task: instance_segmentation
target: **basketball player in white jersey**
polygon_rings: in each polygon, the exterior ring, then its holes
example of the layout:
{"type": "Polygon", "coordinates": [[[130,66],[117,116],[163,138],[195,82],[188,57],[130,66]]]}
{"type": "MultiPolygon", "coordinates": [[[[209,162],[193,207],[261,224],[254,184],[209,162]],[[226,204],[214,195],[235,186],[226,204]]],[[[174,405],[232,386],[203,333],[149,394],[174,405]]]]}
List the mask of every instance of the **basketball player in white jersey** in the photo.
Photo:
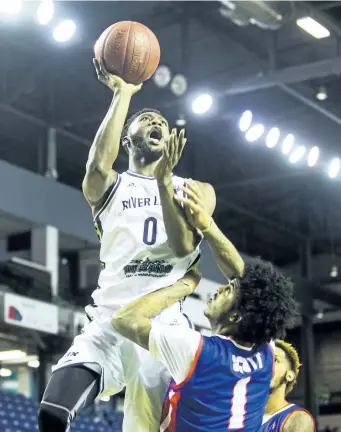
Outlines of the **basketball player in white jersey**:
{"type": "MultiPolygon", "coordinates": [[[[99,277],[98,287],[93,294],[94,306],[85,308],[89,321],[82,334],[76,337],[70,349],[57,364],[46,389],[39,411],[39,427],[41,432],[65,432],[78,411],[101,394],[116,394],[126,386],[124,432],[152,432],[158,429],[163,400],[171,377],[161,362],[152,358],[149,353],[115,332],[110,323],[113,312],[128,303],[148,293],[174,284],[185,275],[189,268],[198,261],[201,236],[188,222],[181,206],[174,198],[176,193],[182,193],[183,179],[172,175],[172,171],[178,162],[186,141],[183,129],[177,137],[176,129],[169,133],[168,123],[160,113],[154,110],[144,110],[133,117],[123,130],[131,98],[140,88],[123,82],[120,78],[108,74],[102,64],[95,63],[98,78],[115,93],[108,112],[99,129],[89,153],[83,185],[83,192],[92,209],[96,229],[101,241],[100,256],[102,270],[99,277]],[[129,156],[129,170],[120,175],[112,169],[121,142],[129,156]]],[[[161,323],[180,327],[190,325],[188,318],[182,313],[181,303],[177,303],[155,318],[161,323]]],[[[197,183],[204,193],[207,206],[211,215],[215,205],[214,189],[208,184],[197,183]]]]}

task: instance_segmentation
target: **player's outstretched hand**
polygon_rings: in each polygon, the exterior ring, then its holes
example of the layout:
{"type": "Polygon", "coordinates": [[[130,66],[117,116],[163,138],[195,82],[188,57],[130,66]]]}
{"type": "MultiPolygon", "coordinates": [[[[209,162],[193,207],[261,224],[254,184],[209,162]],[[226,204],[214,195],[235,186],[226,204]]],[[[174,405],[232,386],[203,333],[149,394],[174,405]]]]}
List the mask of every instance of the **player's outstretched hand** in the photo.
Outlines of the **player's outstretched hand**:
{"type": "Polygon", "coordinates": [[[95,68],[98,80],[115,92],[118,90],[123,88],[132,94],[134,94],[140,90],[143,84],[135,85],[126,83],[123,79],[115,75],[109,73],[105,68],[104,64],[102,60],[93,59],[93,63],[95,68]]]}
{"type": "Polygon", "coordinates": [[[200,188],[193,180],[190,179],[185,181],[184,187],[181,187],[185,195],[184,197],[176,195],[175,198],[176,201],[183,204],[184,206],[187,219],[193,228],[197,228],[201,231],[207,231],[210,227],[212,223],[212,218],[205,207],[205,202],[202,190],[200,188]]]}
{"type": "Polygon", "coordinates": [[[169,136],[168,143],[165,145],[162,156],[155,168],[154,174],[159,183],[165,180],[168,182],[173,170],[178,163],[180,159],[185,145],[187,140],[185,137],[185,131],[183,128],[177,136],[177,130],[178,129],[174,128],[169,136]]]}

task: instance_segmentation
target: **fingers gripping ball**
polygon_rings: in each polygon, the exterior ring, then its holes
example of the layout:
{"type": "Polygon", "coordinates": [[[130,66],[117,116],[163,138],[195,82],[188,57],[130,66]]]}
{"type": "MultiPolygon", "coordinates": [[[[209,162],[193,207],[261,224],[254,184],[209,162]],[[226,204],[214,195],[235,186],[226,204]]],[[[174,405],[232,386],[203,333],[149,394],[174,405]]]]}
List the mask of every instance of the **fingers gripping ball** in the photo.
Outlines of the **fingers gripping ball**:
{"type": "Polygon", "coordinates": [[[158,40],[152,31],[144,25],[137,22],[127,21],[123,21],[112,25],[104,31],[96,43],[94,48],[96,60],[102,59],[105,67],[108,72],[122,78],[125,82],[137,85],[145,81],[151,77],[157,68],[160,60],[160,48],[158,40]]]}

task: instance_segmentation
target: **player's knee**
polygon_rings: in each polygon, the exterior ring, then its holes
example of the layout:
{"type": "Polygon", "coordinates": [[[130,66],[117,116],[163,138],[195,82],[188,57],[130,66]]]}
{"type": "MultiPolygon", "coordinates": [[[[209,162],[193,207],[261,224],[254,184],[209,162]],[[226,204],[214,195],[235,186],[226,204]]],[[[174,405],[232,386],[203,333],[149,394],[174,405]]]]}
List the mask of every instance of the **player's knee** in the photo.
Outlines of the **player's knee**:
{"type": "Polygon", "coordinates": [[[38,416],[39,432],[66,432],[68,428],[69,424],[69,414],[67,410],[62,407],[59,407],[55,405],[50,405],[42,402],[39,409],[38,416]]]}

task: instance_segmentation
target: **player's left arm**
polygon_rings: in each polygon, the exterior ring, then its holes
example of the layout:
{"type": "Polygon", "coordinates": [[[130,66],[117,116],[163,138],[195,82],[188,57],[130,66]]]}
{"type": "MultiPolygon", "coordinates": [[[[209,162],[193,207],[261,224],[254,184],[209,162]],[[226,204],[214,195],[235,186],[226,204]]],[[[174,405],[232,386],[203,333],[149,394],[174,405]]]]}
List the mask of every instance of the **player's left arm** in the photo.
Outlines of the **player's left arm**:
{"type": "Polygon", "coordinates": [[[196,271],[191,271],[176,283],[170,287],[164,288],[141,297],[116,311],[112,318],[112,326],[122,335],[146,349],[149,347],[149,336],[151,329],[151,319],[170,306],[193,293],[200,281],[201,275],[196,271]]]}
{"type": "Polygon", "coordinates": [[[297,411],[288,416],[288,417],[284,424],[283,432],[315,432],[315,423],[312,417],[308,412],[304,411],[297,411]]]}
{"type": "MultiPolygon", "coordinates": [[[[179,161],[183,151],[186,141],[184,129],[177,137],[177,130],[173,129],[163,155],[155,169],[155,176],[157,180],[159,190],[164,222],[169,244],[174,253],[178,257],[183,257],[193,252],[200,241],[200,237],[197,232],[189,223],[187,219],[183,208],[175,200],[175,195],[174,186],[172,180],[172,171],[179,161]]],[[[209,184],[197,182],[198,186],[202,189],[205,197],[208,212],[212,215],[215,207],[215,195],[213,187],[209,184]]]]}

